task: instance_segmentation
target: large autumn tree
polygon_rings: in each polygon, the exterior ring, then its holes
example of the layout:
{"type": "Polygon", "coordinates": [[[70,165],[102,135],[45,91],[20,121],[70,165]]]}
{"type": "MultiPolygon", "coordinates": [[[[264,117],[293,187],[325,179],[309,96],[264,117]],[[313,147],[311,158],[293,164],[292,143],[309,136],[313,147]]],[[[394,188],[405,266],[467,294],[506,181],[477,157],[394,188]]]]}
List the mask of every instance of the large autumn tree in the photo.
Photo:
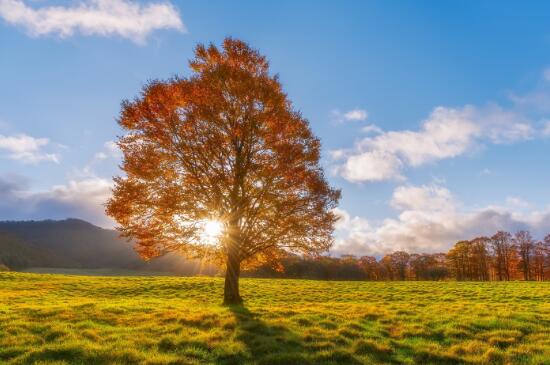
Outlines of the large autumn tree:
{"type": "Polygon", "coordinates": [[[190,65],[193,72],[191,77],[149,82],[137,99],[123,102],[119,123],[125,133],[117,140],[124,157],[121,167],[125,176],[115,178],[113,196],[107,204],[107,213],[116,220],[123,235],[135,241],[137,250],[144,258],[152,258],[174,250],[187,257],[219,261],[226,266],[224,302],[230,304],[242,302],[238,282],[242,266],[267,261],[275,262],[285,252],[317,254],[327,250],[333,242],[332,234],[336,216],[332,213],[341,193],[331,188],[326,181],[320,163],[320,141],[313,134],[307,121],[293,107],[276,76],[271,76],[266,58],[240,40],[225,39],[222,47],[198,45],[190,65]],[[223,228],[218,240],[205,243],[204,230],[212,222],[219,222],[223,228]]]}

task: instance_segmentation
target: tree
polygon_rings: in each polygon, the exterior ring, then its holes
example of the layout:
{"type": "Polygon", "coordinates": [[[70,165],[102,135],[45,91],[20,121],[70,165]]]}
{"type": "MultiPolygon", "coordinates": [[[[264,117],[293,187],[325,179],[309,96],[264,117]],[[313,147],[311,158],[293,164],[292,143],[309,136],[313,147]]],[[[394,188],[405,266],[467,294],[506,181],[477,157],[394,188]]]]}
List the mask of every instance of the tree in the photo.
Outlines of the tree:
{"type": "Polygon", "coordinates": [[[367,280],[378,280],[382,279],[382,273],[381,264],[377,261],[375,257],[371,256],[362,256],[359,260],[359,265],[365,274],[367,280]]]}
{"type": "Polygon", "coordinates": [[[225,304],[240,303],[239,282],[241,266],[276,260],[285,252],[315,254],[325,251],[331,246],[333,227],[337,219],[331,210],[336,207],[341,192],[328,186],[320,164],[320,142],[313,134],[307,121],[293,108],[276,76],[270,76],[267,59],[242,41],[225,38],[222,47],[198,45],[190,65],[194,73],[188,78],[176,77],[166,81],[153,81],[146,85],[138,99],[123,102],[119,123],[125,133],[117,142],[124,156],[122,167],[125,176],[115,178],[115,186],[106,210],[118,223],[122,235],[135,240],[137,251],[146,259],[174,250],[186,256],[222,261],[226,269],[224,299],[225,304]],[[223,228],[219,240],[205,244],[203,227],[217,221],[223,228]]]}
{"type": "Polygon", "coordinates": [[[397,251],[390,254],[391,260],[392,268],[394,275],[397,279],[402,281],[406,280],[409,263],[410,256],[407,252],[403,251],[397,251]]]}
{"type": "Polygon", "coordinates": [[[424,253],[420,254],[411,254],[410,257],[409,264],[412,276],[416,280],[440,280],[444,278],[448,275],[448,271],[446,267],[446,263],[445,254],[437,253],[439,254],[429,254],[424,253]]]}
{"type": "Polygon", "coordinates": [[[391,280],[391,281],[395,280],[394,270],[392,257],[389,253],[388,255],[386,255],[380,260],[380,264],[382,273],[385,280],[391,280]]]}
{"type": "Polygon", "coordinates": [[[490,259],[488,251],[488,244],[490,243],[490,239],[487,237],[478,237],[470,241],[471,245],[470,250],[473,269],[474,275],[472,279],[481,281],[485,281],[489,280],[489,269],[490,259]]]}
{"type": "Polygon", "coordinates": [[[533,264],[534,276],[535,280],[542,281],[548,278],[550,271],[550,234],[545,236],[544,241],[536,243],[533,254],[533,264]]]}
{"type": "Polygon", "coordinates": [[[531,276],[533,260],[532,261],[535,245],[534,241],[532,238],[531,234],[527,231],[522,230],[517,232],[514,236],[514,245],[516,246],[519,256],[519,268],[523,274],[525,281],[531,280],[531,276]]]}
{"type": "Polygon", "coordinates": [[[545,276],[546,257],[547,253],[547,248],[544,242],[536,242],[533,251],[532,264],[533,262],[533,278],[538,281],[543,281],[545,276]]]}
{"type": "Polygon", "coordinates": [[[494,259],[494,264],[497,277],[499,281],[505,280],[508,281],[511,279],[513,270],[513,263],[515,260],[515,250],[513,246],[512,236],[509,232],[499,231],[491,237],[490,243],[493,251],[494,259]]]}
{"type": "Polygon", "coordinates": [[[457,280],[475,280],[484,281],[489,280],[489,256],[487,250],[487,246],[489,239],[485,237],[478,237],[470,241],[463,241],[457,242],[451,250],[447,254],[448,263],[457,280]]]}
{"type": "Polygon", "coordinates": [[[470,280],[471,278],[468,273],[469,261],[470,250],[470,246],[471,246],[469,241],[458,241],[454,246],[447,254],[447,259],[451,269],[456,279],[460,281],[465,280],[470,280]]]}

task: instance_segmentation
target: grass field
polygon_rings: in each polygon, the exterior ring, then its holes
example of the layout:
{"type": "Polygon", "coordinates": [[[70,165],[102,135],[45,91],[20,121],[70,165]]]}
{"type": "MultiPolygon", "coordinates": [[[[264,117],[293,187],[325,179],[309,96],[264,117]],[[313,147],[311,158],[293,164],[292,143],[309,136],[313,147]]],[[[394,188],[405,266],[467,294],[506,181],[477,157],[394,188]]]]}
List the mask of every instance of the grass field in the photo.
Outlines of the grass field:
{"type": "Polygon", "coordinates": [[[222,280],[214,278],[128,277],[94,277],[7,273],[0,273],[0,363],[15,364],[380,364],[478,364],[550,364],[550,283],[362,282],[337,282],[255,279],[242,279],[242,292],[247,300],[244,307],[221,307],[222,280]]]}

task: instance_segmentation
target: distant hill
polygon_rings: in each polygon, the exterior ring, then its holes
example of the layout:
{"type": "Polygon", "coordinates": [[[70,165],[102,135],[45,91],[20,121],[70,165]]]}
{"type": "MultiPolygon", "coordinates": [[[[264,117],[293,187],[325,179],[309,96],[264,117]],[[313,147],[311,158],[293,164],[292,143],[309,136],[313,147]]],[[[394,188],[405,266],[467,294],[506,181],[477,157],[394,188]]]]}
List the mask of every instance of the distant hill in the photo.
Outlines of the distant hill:
{"type": "Polygon", "coordinates": [[[201,265],[201,263],[186,260],[179,256],[172,254],[146,262],[141,259],[133,249],[132,244],[119,237],[118,232],[98,227],[88,222],[77,219],[68,219],[57,221],[52,220],[38,221],[8,221],[0,222],[0,263],[12,269],[19,270],[34,267],[79,269],[113,269],[130,270],[161,271],[184,275],[207,274],[215,274],[216,269],[210,266],[201,265]]]}
{"type": "Polygon", "coordinates": [[[61,267],[66,266],[66,261],[56,255],[46,248],[41,248],[27,242],[11,232],[0,232],[0,263],[12,269],[18,269],[35,266],[54,267],[61,267]]]}

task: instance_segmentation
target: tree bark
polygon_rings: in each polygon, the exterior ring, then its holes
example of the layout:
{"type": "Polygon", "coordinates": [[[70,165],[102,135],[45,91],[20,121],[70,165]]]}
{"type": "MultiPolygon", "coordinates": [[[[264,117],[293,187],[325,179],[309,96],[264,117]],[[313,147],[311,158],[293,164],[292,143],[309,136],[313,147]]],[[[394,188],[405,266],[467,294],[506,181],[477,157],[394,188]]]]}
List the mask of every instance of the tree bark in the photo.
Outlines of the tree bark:
{"type": "Polygon", "coordinates": [[[238,256],[236,253],[234,248],[231,248],[228,253],[226,268],[225,282],[224,289],[224,300],[223,304],[227,305],[242,304],[242,299],[239,292],[240,262],[238,256]]]}

